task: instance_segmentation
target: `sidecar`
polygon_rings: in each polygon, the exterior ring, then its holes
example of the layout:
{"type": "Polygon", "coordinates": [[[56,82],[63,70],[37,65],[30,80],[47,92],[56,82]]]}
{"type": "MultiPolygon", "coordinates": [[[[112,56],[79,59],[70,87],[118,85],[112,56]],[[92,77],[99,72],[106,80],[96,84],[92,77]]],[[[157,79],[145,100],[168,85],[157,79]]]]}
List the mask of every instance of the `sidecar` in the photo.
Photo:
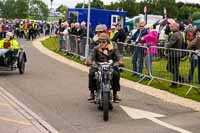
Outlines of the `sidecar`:
{"type": "Polygon", "coordinates": [[[14,50],[3,48],[1,49],[0,50],[0,71],[13,71],[17,69],[18,69],[20,74],[23,74],[25,70],[25,64],[27,61],[26,55],[25,51],[21,48],[17,50],[14,50]]]}

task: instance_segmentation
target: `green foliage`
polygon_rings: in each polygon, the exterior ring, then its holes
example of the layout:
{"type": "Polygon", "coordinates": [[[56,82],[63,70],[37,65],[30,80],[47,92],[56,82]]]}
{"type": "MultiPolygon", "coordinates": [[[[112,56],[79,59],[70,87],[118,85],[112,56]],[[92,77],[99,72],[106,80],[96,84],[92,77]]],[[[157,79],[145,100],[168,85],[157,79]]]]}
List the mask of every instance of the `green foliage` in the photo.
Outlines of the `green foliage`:
{"type": "MultiPolygon", "coordinates": [[[[78,4],[74,7],[77,8],[82,8],[83,7],[83,3],[76,3],[78,4]]],[[[88,8],[88,4],[85,4],[85,8],[88,8]]]]}
{"type": "Polygon", "coordinates": [[[23,19],[27,18],[28,14],[28,9],[29,5],[28,7],[29,1],[27,0],[16,0],[15,4],[16,3],[15,5],[16,11],[15,11],[17,19],[18,18],[23,18],[23,19]]]}
{"type": "Polygon", "coordinates": [[[66,20],[66,15],[68,7],[65,5],[61,5],[55,10],[58,12],[62,13],[63,17],[63,18],[61,19],[66,20]]]}
{"type": "Polygon", "coordinates": [[[16,16],[15,11],[16,11],[15,0],[9,0],[1,2],[3,3],[1,10],[2,10],[2,17],[5,18],[15,18],[15,14],[16,16]]]}
{"type": "Polygon", "coordinates": [[[194,12],[192,15],[192,19],[195,20],[200,19],[200,12],[194,12]]]}
{"type": "Polygon", "coordinates": [[[100,0],[93,0],[91,3],[91,7],[94,8],[103,9],[104,7],[104,3],[100,0]]]}
{"type": "Polygon", "coordinates": [[[7,18],[19,18],[24,19],[28,18],[37,19],[43,19],[47,18],[48,14],[48,6],[41,0],[0,0],[0,17],[7,18]]]}
{"type": "Polygon", "coordinates": [[[66,14],[68,7],[65,5],[61,5],[55,10],[61,13],[65,16],[66,16],[66,14]]]}
{"type": "Polygon", "coordinates": [[[49,13],[48,7],[43,1],[39,0],[30,0],[29,14],[29,18],[30,17],[34,19],[46,20],[48,16],[48,11],[49,13]]]}
{"type": "MultiPolygon", "coordinates": [[[[93,0],[91,3],[91,8],[95,8],[102,9],[104,8],[104,3],[100,0],[93,0]]],[[[77,8],[82,8],[83,7],[83,3],[76,3],[78,4],[74,7],[77,8]]],[[[88,4],[85,4],[85,8],[89,7],[88,6],[88,4]]]]}
{"type": "MultiPolygon", "coordinates": [[[[167,10],[167,17],[175,18],[179,20],[181,20],[190,19],[192,16],[194,12],[200,12],[200,5],[198,4],[193,4],[185,3],[185,4],[182,2],[176,3],[176,0],[144,0],[143,2],[137,3],[136,0],[120,0],[116,2],[111,2],[111,4],[109,5],[103,5],[101,2],[101,6],[96,6],[99,4],[92,4],[95,3],[100,3],[101,0],[93,0],[95,1],[91,2],[91,6],[97,8],[103,8],[111,10],[122,10],[127,11],[128,17],[132,17],[144,12],[144,6],[147,5],[148,10],[148,14],[164,15],[163,11],[165,7],[167,10]]],[[[76,8],[82,8],[82,3],[80,3],[76,5],[76,8]]]]}

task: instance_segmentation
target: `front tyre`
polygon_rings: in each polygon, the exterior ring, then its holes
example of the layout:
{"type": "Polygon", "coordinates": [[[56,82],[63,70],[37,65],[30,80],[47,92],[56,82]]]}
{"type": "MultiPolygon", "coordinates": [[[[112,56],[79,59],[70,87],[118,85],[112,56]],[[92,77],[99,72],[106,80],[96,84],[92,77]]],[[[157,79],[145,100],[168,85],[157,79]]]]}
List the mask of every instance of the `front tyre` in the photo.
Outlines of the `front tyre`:
{"type": "Polygon", "coordinates": [[[18,65],[19,73],[22,74],[24,74],[25,68],[25,58],[23,53],[21,53],[19,54],[18,65]]]}
{"type": "Polygon", "coordinates": [[[109,117],[109,93],[108,92],[104,92],[103,95],[103,117],[104,121],[108,121],[109,117]]]}

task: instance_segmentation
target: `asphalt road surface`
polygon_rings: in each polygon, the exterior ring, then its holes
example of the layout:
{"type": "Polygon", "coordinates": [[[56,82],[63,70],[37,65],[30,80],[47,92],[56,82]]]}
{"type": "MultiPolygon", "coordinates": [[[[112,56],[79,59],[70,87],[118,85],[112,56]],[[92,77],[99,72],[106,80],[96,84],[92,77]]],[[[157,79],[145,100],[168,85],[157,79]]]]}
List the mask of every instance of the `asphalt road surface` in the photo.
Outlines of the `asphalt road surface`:
{"type": "Polygon", "coordinates": [[[88,82],[88,74],[86,73],[59,62],[41,53],[35,48],[32,46],[32,42],[29,41],[19,40],[25,47],[28,59],[28,63],[26,65],[26,71],[24,75],[19,75],[18,71],[12,72],[0,72],[0,85],[4,88],[33,111],[45,120],[61,133],[178,133],[178,131],[173,130],[150,120],[144,118],[135,120],[130,117],[126,113],[119,105],[125,106],[161,114],[165,115],[165,117],[157,118],[159,120],[194,133],[200,133],[200,113],[190,109],[182,107],[178,105],[167,103],[148,95],[141,93],[129,88],[122,87],[120,94],[123,101],[119,104],[114,104],[114,110],[110,112],[110,118],[108,122],[104,122],[102,117],[103,113],[97,110],[96,105],[89,103],[87,100],[89,93],[87,88],[88,82]]]}

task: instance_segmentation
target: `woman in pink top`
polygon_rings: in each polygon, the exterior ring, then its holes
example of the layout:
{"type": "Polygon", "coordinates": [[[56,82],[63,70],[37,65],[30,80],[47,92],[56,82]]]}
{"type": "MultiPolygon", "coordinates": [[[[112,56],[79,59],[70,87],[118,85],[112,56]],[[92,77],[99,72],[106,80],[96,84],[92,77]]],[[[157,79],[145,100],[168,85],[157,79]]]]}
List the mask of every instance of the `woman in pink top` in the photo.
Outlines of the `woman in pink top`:
{"type": "MultiPolygon", "coordinates": [[[[158,36],[158,35],[157,31],[153,30],[153,26],[149,25],[147,27],[148,34],[142,37],[142,40],[144,40],[146,45],[146,46],[150,47],[153,46],[157,46],[158,36]]],[[[145,60],[148,71],[148,73],[151,77],[152,73],[152,64],[153,56],[157,54],[157,52],[158,52],[156,48],[149,48],[149,51],[145,49],[144,52],[146,55],[145,60]]]]}

